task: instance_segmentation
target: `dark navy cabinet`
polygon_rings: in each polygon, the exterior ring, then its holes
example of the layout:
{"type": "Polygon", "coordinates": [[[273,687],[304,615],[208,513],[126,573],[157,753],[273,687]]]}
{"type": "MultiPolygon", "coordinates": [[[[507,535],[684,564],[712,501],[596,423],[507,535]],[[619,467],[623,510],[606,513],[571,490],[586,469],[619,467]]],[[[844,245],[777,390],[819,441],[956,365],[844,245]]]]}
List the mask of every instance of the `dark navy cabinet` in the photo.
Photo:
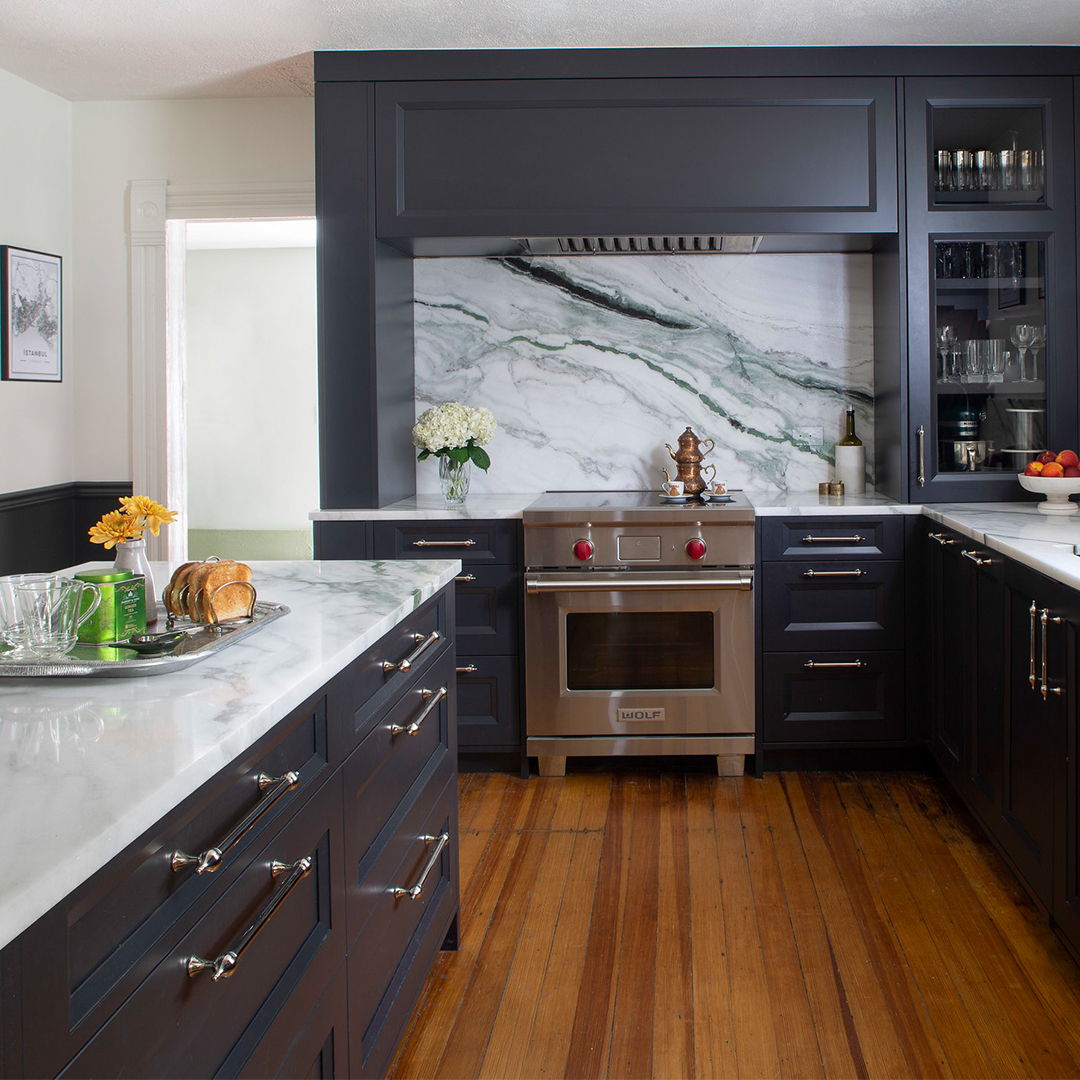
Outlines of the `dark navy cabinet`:
{"type": "Polygon", "coordinates": [[[444,588],[281,722],[253,748],[185,801],[5,948],[0,959],[4,1076],[383,1076],[439,947],[456,946],[458,905],[455,658],[452,596],[444,588]],[[242,819],[250,826],[209,874],[175,862],[174,852],[201,853],[233,832],[242,819]],[[212,964],[250,939],[227,976],[215,980],[212,964]],[[401,660],[416,657],[403,672],[401,660]],[[205,970],[193,958],[212,962],[205,970]]]}

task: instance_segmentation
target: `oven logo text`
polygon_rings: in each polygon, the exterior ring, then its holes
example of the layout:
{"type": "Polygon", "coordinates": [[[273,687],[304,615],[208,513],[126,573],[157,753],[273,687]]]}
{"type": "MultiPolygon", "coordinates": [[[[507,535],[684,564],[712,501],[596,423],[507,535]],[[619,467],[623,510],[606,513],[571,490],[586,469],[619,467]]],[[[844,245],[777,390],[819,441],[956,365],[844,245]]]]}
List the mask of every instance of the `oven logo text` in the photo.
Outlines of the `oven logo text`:
{"type": "Polygon", "coordinates": [[[665,721],[665,708],[639,709],[618,708],[617,711],[617,718],[619,722],[640,721],[665,721]]]}

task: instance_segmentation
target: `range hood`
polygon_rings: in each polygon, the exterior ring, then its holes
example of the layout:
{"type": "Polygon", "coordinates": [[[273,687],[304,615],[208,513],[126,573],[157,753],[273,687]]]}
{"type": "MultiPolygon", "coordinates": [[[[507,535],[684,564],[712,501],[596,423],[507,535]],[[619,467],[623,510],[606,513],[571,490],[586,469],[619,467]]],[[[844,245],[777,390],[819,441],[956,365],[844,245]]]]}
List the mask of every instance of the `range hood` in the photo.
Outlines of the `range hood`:
{"type": "Polygon", "coordinates": [[[525,238],[520,240],[526,254],[539,256],[616,254],[653,254],[716,253],[746,254],[758,251],[764,238],[759,235],[682,235],[678,236],[580,236],[545,238],[525,238]]]}

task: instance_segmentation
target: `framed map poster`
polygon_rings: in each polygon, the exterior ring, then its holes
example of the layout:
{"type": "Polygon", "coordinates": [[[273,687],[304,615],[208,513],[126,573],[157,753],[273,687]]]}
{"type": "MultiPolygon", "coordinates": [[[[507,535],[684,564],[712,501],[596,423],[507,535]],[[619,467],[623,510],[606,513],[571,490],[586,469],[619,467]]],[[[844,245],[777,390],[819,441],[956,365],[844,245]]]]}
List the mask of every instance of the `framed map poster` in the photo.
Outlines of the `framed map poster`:
{"type": "Polygon", "coordinates": [[[5,245],[0,247],[0,300],[3,304],[0,349],[3,380],[60,381],[62,374],[61,332],[62,292],[61,257],[5,245]]]}

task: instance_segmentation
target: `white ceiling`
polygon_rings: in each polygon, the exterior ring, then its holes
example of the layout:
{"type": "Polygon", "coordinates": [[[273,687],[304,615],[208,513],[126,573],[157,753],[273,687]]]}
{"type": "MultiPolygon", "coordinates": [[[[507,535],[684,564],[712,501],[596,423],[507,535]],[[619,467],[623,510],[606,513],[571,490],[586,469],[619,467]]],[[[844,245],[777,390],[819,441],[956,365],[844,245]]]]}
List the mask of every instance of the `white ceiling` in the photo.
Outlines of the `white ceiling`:
{"type": "Polygon", "coordinates": [[[1080,44],[1080,0],[0,0],[0,67],[69,100],[106,100],[143,98],[304,96],[312,94],[312,50],[328,49],[563,48],[683,46],[935,44],[1080,44]]]}

